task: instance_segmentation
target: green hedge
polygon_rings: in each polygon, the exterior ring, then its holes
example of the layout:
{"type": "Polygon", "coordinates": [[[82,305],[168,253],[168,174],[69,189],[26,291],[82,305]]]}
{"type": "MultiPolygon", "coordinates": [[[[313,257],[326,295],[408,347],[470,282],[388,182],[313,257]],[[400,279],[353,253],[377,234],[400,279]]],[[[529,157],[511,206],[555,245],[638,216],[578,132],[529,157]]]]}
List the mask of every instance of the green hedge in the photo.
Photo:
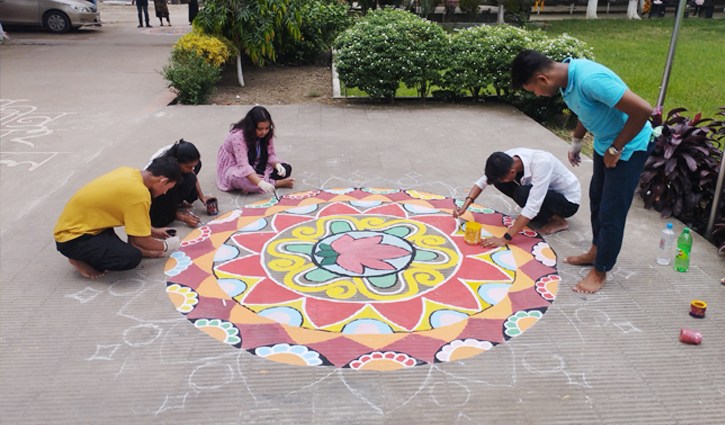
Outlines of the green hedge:
{"type": "Polygon", "coordinates": [[[469,93],[475,98],[495,94],[515,104],[528,105],[526,112],[532,117],[542,120],[565,109],[563,102],[546,99],[536,99],[533,95],[512,93],[510,89],[510,62],[523,49],[536,49],[558,61],[571,57],[593,59],[593,54],[582,42],[565,34],[555,38],[549,38],[541,30],[531,31],[507,25],[471,27],[448,35],[436,24],[408,12],[397,10],[384,10],[370,13],[336,39],[335,46],[338,51],[336,65],[340,80],[349,88],[357,88],[366,92],[373,98],[393,99],[400,82],[417,89],[420,97],[426,97],[432,83],[440,86],[445,93],[457,95],[469,93]]]}
{"type": "Polygon", "coordinates": [[[354,26],[342,33],[335,42],[335,47],[338,51],[336,58],[336,65],[340,80],[348,87],[356,87],[368,93],[371,97],[392,100],[401,80],[410,87],[415,87],[421,97],[426,97],[432,84],[437,84],[442,76],[442,71],[448,67],[448,59],[449,37],[440,26],[406,11],[391,9],[371,11],[354,26]]]}

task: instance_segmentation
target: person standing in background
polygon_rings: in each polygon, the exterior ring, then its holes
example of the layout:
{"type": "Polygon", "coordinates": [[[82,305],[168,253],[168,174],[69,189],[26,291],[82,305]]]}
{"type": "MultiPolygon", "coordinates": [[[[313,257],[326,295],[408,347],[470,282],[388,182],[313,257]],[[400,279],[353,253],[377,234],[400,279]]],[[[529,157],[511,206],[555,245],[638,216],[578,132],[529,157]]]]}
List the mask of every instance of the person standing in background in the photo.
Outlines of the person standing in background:
{"type": "Polygon", "coordinates": [[[139,23],[138,28],[143,28],[142,13],[144,14],[145,18],[146,27],[151,27],[149,20],[148,7],[148,0],[135,0],[136,5],[138,13],[138,17],[139,23]]]}

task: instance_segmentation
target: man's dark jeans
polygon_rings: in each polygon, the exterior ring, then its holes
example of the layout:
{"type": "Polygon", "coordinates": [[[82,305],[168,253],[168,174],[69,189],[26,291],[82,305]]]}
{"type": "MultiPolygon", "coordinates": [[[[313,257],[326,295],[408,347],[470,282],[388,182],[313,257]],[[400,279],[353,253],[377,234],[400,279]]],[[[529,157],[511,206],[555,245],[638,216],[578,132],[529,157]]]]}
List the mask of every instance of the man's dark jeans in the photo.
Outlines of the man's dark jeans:
{"type": "Polygon", "coordinates": [[[614,168],[605,168],[603,156],[593,152],[593,173],[589,191],[592,229],[593,235],[592,244],[598,247],[594,267],[598,271],[608,271],[613,268],[621,248],[627,215],[645,163],[655,146],[655,141],[650,141],[647,151],[635,151],[627,161],[619,160],[614,168]]]}

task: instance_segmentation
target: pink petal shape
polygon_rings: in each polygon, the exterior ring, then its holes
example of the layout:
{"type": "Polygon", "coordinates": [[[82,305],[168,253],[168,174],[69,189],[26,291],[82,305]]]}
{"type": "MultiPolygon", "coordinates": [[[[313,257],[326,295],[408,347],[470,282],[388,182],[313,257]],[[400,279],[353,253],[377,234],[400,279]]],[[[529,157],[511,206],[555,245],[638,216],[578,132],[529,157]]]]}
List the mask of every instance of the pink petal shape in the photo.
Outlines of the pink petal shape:
{"type": "Polygon", "coordinates": [[[411,254],[406,250],[392,245],[380,244],[382,240],[382,236],[374,236],[355,239],[347,234],[331,243],[331,247],[340,254],[337,259],[337,264],[341,267],[352,272],[360,274],[364,272],[364,267],[379,270],[396,270],[393,266],[383,260],[398,258],[411,254]]]}

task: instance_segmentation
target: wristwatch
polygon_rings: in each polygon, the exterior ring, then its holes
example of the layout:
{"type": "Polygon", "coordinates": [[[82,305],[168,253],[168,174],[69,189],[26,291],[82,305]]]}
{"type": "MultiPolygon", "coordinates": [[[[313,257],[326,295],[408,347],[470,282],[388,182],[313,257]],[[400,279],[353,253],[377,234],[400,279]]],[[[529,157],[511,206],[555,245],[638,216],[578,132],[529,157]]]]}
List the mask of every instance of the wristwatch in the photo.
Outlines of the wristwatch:
{"type": "Polygon", "coordinates": [[[510,241],[512,240],[512,237],[508,232],[504,234],[503,237],[505,240],[510,241]]]}
{"type": "Polygon", "coordinates": [[[607,151],[612,155],[619,155],[623,152],[621,150],[617,150],[612,144],[608,149],[607,151]]]}

